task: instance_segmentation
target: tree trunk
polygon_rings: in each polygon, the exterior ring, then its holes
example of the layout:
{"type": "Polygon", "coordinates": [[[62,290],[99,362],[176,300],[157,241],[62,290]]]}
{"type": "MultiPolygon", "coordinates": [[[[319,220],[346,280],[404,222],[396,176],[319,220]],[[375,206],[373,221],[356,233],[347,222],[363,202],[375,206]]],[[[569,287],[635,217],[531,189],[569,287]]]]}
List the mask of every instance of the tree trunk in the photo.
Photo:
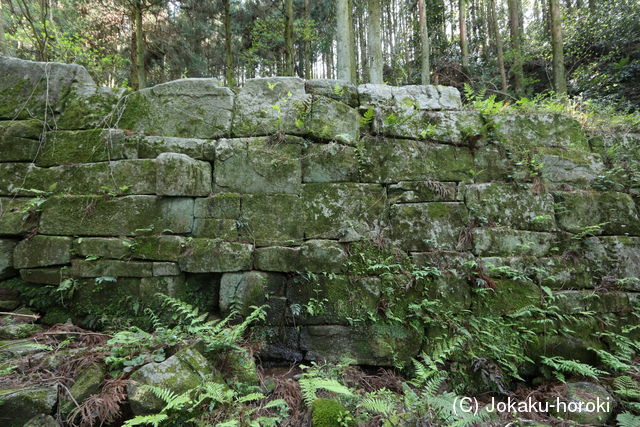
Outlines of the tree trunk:
{"type": "Polygon", "coordinates": [[[419,22],[420,41],[421,49],[421,82],[424,86],[430,84],[430,43],[427,25],[426,15],[425,0],[418,0],[419,22]]]}
{"type": "Polygon", "coordinates": [[[351,52],[352,48],[349,26],[350,21],[349,17],[350,13],[349,8],[349,0],[337,0],[336,4],[337,48],[337,78],[353,82],[352,77],[352,56],[351,52]]]}
{"type": "Polygon", "coordinates": [[[496,13],[496,9],[495,0],[488,0],[489,30],[494,43],[501,82],[501,87],[503,92],[507,92],[508,88],[504,59],[503,45],[496,13]]]}
{"type": "Polygon", "coordinates": [[[285,29],[285,75],[290,76],[294,76],[294,66],[293,43],[293,22],[294,18],[293,13],[293,0],[285,0],[285,18],[286,16],[285,29]]]}
{"type": "Polygon", "coordinates": [[[145,55],[144,36],[142,22],[142,5],[141,1],[137,1],[134,8],[136,35],[136,57],[137,67],[138,89],[142,89],[146,87],[146,76],[144,59],[145,55]]]}
{"type": "Polygon", "coordinates": [[[8,55],[8,48],[5,36],[4,26],[4,22],[2,8],[2,1],[0,0],[0,55],[8,55]]]}
{"type": "Polygon", "coordinates": [[[381,30],[381,4],[380,0],[369,0],[368,39],[367,43],[369,55],[369,73],[370,83],[381,84],[383,83],[383,64],[382,53],[381,30]]]}
{"type": "Polygon", "coordinates": [[[353,15],[353,0],[348,0],[348,26],[349,44],[349,48],[351,63],[351,82],[356,83],[357,81],[357,60],[355,47],[356,45],[355,41],[355,37],[353,15]]]}
{"type": "Polygon", "coordinates": [[[130,85],[134,90],[138,90],[139,86],[138,81],[138,76],[137,53],[137,47],[136,42],[137,38],[135,28],[135,14],[132,13],[131,17],[130,17],[133,28],[132,29],[130,40],[130,61],[131,65],[130,72],[130,85]]]}
{"type": "Polygon", "coordinates": [[[521,39],[519,19],[519,15],[518,0],[508,0],[509,21],[511,38],[512,62],[511,71],[513,76],[515,93],[519,96],[522,96],[524,87],[523,86],[523,63],[521,47],[521,39]]]}
{"type": "Polygon", "coordinates": [[[460,46],[461,51],[462,67],[465,74],[468,74],[469,70],[469,51],[467,35],[466,24],[466,17],[467,7],[466,0],[459,0],[459,24],[460,46]]]}
{"type": "Polygon", "coordinates": [[[224,21],[225,43],[225,84],[227,87],[231,87],[235,84],[233,63],[232,46],[231,21],[230,6],[230,0],[223,0],[224,10],[224,21]]]}
{"type": "MultiPolygon", "coordinates": [[[[305,39],[304,42],[304,54],[304,78],[309,79],[313,78],[312,68],[313,64],[313,61],[311,49],[311,45],[309,40],[305,39]]],[[[311,0],[305,0],[304,5],[304,13],[305,25],[307,24],[310,18],[311,6],[311,0]]]]}
{"type": "Polygon", "coordinates": [[[551,26],[552,52],[553,78],[555,92],[561,95],[567,95],[567,87],[563,54],[562,24],[561,20],[562,20],[559,0],[549,0],[550,4],[551,26]]]}

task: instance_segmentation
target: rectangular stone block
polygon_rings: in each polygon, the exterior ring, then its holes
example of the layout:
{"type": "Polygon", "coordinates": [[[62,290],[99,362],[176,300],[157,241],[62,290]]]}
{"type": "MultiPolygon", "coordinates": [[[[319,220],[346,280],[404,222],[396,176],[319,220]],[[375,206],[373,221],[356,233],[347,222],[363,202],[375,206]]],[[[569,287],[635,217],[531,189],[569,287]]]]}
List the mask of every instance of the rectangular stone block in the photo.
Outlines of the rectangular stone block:
{"type": "Polygon", "coordinates": [[[371,237],[383,226],[386,203],[386,197],[384,189],[381,185],[373,184],[338,183],[333,184],[325,183],[316,183],[303,185],[303,204],[305,231],[305,237],[310,238],[340,239],[342,241],[354,241],[371,237]]]}
{"type": "Polygon", "coordinates": [[[480,225],[506,226],[516,229],[539,231],[552,231],[556,229],[554,205],[554,200],[552,195],[548,193],[536,193],[531,185],[513,185],[498,183],[487,183],[464,186],[464,199],[468,208],[480,225]]]}
{"type": "Polygon", "coordinates": [[[68,267],[64,267],[62,268],[45,268],[23,269],[20,270],[20,276],[24,281],[32,283],[57,285],[65,279],[68,275],[68,267]]]}
{"type": "Polygon", "coordinates": [[[556,303],[560,308],[563,313],[572,314],[587,311],[592,311],[598,314],[627,312],[633,309],[627,293],[621,292],[614,292],[596,293],[592,291],[580,290],[568,290],[566,291],[560,291],[556,293],[560,298],[556,303]]]}
{"type": "Polygon", "coordinates": [[[358,141],[360,124],[361,117],[357,110],[341,102],[319,95],[315,95],[312,101],[309,114],[302,119],[306,133],[316,138],[353,145],[358,141]]]}
{"type": "MultiPolygon", "coordinates": [[[[249,315],[253,311],[252,306],[261,306],[270,304],[272,298],[282,296],[285,287],[286,279],[285,275],[274,273],[268,273],[256,271],[239,273],[224,273],[221,278],[220,285],[219,307],[223,315],[227,315],[233,310],[237,311],[240,315],[245,316],[249,315]]],[[[284,312],[280,312],[279,316],[284,318],[284,312]]]]}
{"type": "Polygon", "coordinates": [[[39,139],[40,133],[43,128],[42,122],[35,120],[23,120],[19,121],[0,121],[0,160],[7,162],[14,162],[18,161],[31,162],[35,159],[40,143],[39,139]]]}
{"type": "Polygon", "coordinates": [[[239,225],[240,236],[243,240],[262,246],[277,244],[293,244],[300,243],[304,236],[303,229],[304,223],[301,198],[296,195],[281,194],[273,195],[259,194],[255,195],[245,195],[242,199],[242,213],[239,225]]]}
{"type": "Polygon", "coordinates": [[[218,192],[263,193],[291,193],[298,194],[301,189],[302,174],[301,167],[301,147],[298,140],[289,138],[283,142],[273,141],[269,138],[259,138],[223,139],[218,142],[216,149],[216,158],[214,166],[214,177],[215,187],[218,192]]]}
{"type": "Polygon", "coordinates": [[[73,241],[73,251],[76,255],[85,256],[96,256],[104,258],[121,259],[131,255],[131,248],[134,242],[128,239],[114,238],[83,237],[73,241]]]}
{"type": "Polygon", "coordinates": [[[43,206],[43,211],[40,222],[40,232],[50,234],[88,236],[131,236],[146,230],[167,231],[180,234],[191,232],[193,219],[193,199],[185,198],[160,198],[153,196],[129,196],[107,199],[103,197],[83,196],[56,196],[48,199],[43,206]]]}
{"type": "Polygon", "coordinates": [[[182,274],[177,263],[167,262],[153,262],[153,276],[176,276],[182,274]]]}
{"type": "Polygon", "coordinates": [[[582,242],[584,257],[589,260],[598,260],[598,266],[601,271],[608,275],[618,279],[631,278],[640,278],[640,238],[636,237],[618,236],[589,237],[582,242]]]}
{"type": "Polygon", "coordinates": [[[94,130],[64,131],[51,131],[46,134],[41,150],[36,159],[36,165],[43,167],[73,163],[87,163],[124,159],[124,152],[123,148],[124,134],[121,130],[107,129],[108,130],[96,129],[94,130]]]}
{"type": "Polygon", "coordinates": [[[561,229],[572,233],[582,233],[589,228],[590,234],[599,235],[599,234],[640,235],[640,222],[637,209],[633,199],[628,194],[615,192],[576,191],[578,192],[560,192],[554,193],[557,209],[558,224],[561,229]]]}
{"type": "Polygon", "coordinates": [[[21,196],[32,197],[43,194],[40,192],[48,192],[54,190],[60,178],[59,173],[52,169],[38,167],[31,163],[0,163],[0,195],[9,196],[21,196]]]}
{"type": "Polygon", "coordinates": [[[156,194],[160,195],[177,196],[205,196],[211,193],[212,177],[211,165],[207,162],[195,160],[183,154],[173,153],[162,153],[157,157],[156,194]]]}
{"type": "Polygon", "coordinates": [[[13,268],[13,255],[14,249],[17,243],[17,240],[9,239],[0,239],[0,280],[5,278],[10,277],[16,274],[15,270],[13,268]]]}
{"type": "Polygon", "coordinates": [[[109,162],[79,164],[58,166],[47,169],[57,173],[56,192],[67,194],[99,194],[122,195],[129,194],[144,195],[156,193],[156,164],[154,160],[142,159],[144,160],[124,160],[109,162]]]}
{"type": "Polygon", "coordinates": [[[212,272],[229,272],[246,270],[250,270],[252,266],[252,245],[232,242],[227,242],[217,239],[196,238],[188,242],[184,251],[179,259],[180,269],[185,272],[197,273],[212,272]]]}
{"type": "Polygon", "coordinates": [[[194,212],[194,217],[199,218],[239,219],[240,215],[241,195],[237,193],[215,193],[211,197],[195,199],[194,212]]]}
{"type": "Polygon", "coordinates": [[[341,245],[337,242],[325,240],[310,240],[305,242],[302,246],[294,247],[290,247],[276,246],[256,249],[255,254],[255,269],[268,271],[293,272],[334,273],[344,272],[347,256],[341,245]]]}
{"type": "Polygon", "coordinates": [[[194,220],[193,237],[201,237],[216,238],[231,241],[236,241],[239,239],[238,220],[232,219],[204,218],[197,218],[194,220]]]}
{"type": "Polygon", "coordinates": [[[359,165],[357,156],[354,148],[345,145],[334,143],[327,144],[310,144],[305,150],[302,159],[303,182],[307,183],[328,182],[341,182],[358,181],[359,171],[359,165]]]}
{"type": "Polygon", "coordinates": [[[132,261],[99,259],[91,261],[77,259],[73,259],[70,272],[70,276],[83,278],[98,277],[148,277],[153,276],[153,263],[132,261]]]}
{"type": "Polygon", "coordinates": [[[571,146],[584,148],[588,150],[588,145],[585,133],[580,124],[574,119],[562,114],[552,113],[544,113],[540,114],[513,114],[497,115],[493,117],[494,125],[494,133],[497,140],[508,146],[524,147],[557,146],[569,147],[571,146]]]}
{"type": "Polygon", "coordinates": [[[13,259],[15,268],[22,268],[43,267],[47,266],[68,264],[70,261],[71,239],[68,237],[36,235],[28,239],[23,240],[16,245],[13,259]]]}
{"type": "Polygon", "coordinates": [[[0,235],[9,236],[15,236],[25,234],[32,228],[37,225],[37,206],[32,206],[44,201],[44,199],[40,200],[17,198],[10,198],[0,197],[0,235]]]}
{"type": "Polygon", "coordinates": [[[411,203],[441,201],[457,201],[457,183],[453,182],[425,181],[402,181],[398,183],[390,185],[388,189],[389,202],[393,204],[398,203],[411,203]]]}
{"type": "Polygon", "coordinates": [[[132,250],[133,257],[146,260],[171,261],[178,261],[179,258],[186,244],[186,240],[183,236],[163,235],[155,235],[153,236],[139,236],[135,238],[132,250]]]}
{"type": "Polygon", "coordinates": [[[128,158],[145,159],[154,159],[162,153],[170,152],[184,154],[196,160],[214,161],[215,157],[215,148],[216,142],[213,140],[190,138],[182,138],[162,136],[147,136],[135,135],[128,138],[125,143],[125,150],[128,158]]]}
{"type": "Polygon", "coordinates": [[[479,313],[485,312],[489,310],[494,313],[499,313],[503,315],[513,313],[525,307],[540,305],[542,296],[542,291],[537,285],[530,281],[526,281],[505,279],[497,279],[495,282],[496,288],[494,292],[490,293],[483,299],[476,299],[472,306],[472,310],[479,313]]]}
{"type": "Polygon", "coordinates": [[[469,222],[468,213],[463,203],[451,202],[433,202],[431,203],[412,203],[392,205],[390,211],[390,229],[389,236],[392,241],[408,251],[453,250],[462,249],[466,242],[459,237],[469,222]]]}
{"type": "Polygon", "coordinates": [[[499,227],[501,228],[474,228],[472,232],[473,242],[473,251],[476,256],[531,256],[540,257],[548,255],[555,247],[555,252],[559,252],[558,243],[555,233],[551,233],[513,230],[499,227]]]}
{"type": "Polygon", "coordinates": [[[363,155],[362,179],[367,182],[394,183],[401,181],[465,181],[472,179],[473,163],[473,158],[470,150],[466,147],[460,147],[430,143],[425,141],[385,139],[381,138],[367,138],[365,142],[365,147],[363,155]]]}

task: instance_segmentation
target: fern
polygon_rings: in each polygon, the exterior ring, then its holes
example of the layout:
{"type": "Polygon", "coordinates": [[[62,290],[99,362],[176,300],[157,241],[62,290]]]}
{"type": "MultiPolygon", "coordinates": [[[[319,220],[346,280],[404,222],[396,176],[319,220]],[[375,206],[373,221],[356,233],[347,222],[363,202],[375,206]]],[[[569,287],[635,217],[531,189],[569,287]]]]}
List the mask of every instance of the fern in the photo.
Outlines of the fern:
{"type": "Polygon", "coordinates": [[[150,424],[154,427],[158,427],[161,423],[169,418],[167,414],[159,413],[158,414],[139,416],[137,416],[132,419],[126,421],[123,425],[123,427],[138,426],[136,425],[150,424]]]}
{"type": "Polygon", "coordinates": [[[310,405],[317,397],[317,390],[323,390],[342,395],[351,396],[352,394],[350,389],[334,379],[311,377],[313,378],[300,378],[299,383],[304,400],[307,405],[310,405]]]}
{"type": "Polygon", "coordinates": [[[625,412],[618,415],[616,419],[618,423],[618,427],[636,427],[640,425],[640,416],[634,415],[628,412],[625,412]]]}
{"type": "Polygon", "coordinates": [[[367,410],[387,417],[393,414],[395,407],[394,402],[380,397],[366,397],[360,402],[359,406],[367,410]]]}
{"type": "Polygon", "coordinates": [[[554,375],[560,382],[565,382],[565,374],[576,375],[595,379],[599,376],[607,373],[590,365],[574,360],[568,360],[558,356],[548,357],[542,356],[542,363],[551,368],[554,375]]]}

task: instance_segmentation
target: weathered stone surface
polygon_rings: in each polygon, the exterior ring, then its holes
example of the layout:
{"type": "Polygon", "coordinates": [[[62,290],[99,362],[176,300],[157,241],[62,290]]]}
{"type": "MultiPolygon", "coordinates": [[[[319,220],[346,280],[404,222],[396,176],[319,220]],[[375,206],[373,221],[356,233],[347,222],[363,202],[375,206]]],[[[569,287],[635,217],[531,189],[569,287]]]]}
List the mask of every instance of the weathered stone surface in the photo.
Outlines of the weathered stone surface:
{"type": "Polygon", "coordinates": [[[240,237],[244,240],[260,246],[275,244],[283,245],[300,243],[304,235],[303,231],[304,225],[301,199],[298,195],[281,194],[277,195],[263,194],[242,196],[242,217],[239,225],[240,237]]]}
{"type": "MultiPolygon", "coordinates": [[[[38,207],[33,207],[34,199],[10,198],[0,197],[0,235],[7,236],[16,236],[24,234],[37,224],[37,216],[35,210],[38,207]]],[[[43,202],[44,198],[39,201],[43,202]]]]}
{"type": "Polygon", "coordinates": [[[28,421],[23,427],[59,427],[58,422],[51,415],[39,414],[28,421]]]}
{"type": "Polygon", "coordinates": [[[314,96],[308,116],[303,120],[305,131],[310,135],[316,138],[353,145],[357,142],[359,136],[360,120],[360,116],[357,110],[341,102],[321,96],[314,96]]]}
{"type": "Polygon", "coordinates": [[[135,238],[134,244],[131,249],[134,257],[147,260],[170,261],[177,261],[185,246],[185,238],[181,236],[165,235],[157,235],[155,236],[139,236],[135,238]]]}
{"type": "Polygon", "coordinates": [[[358,181],[359,169],[358,159],[354,148],[340,144],[334,143],[328,144],[310,144],[305,150],[302,159],[302,170],[303,174],[302,178],[304,183],[335,182],[341,182],[358,181]]]}
{"type": "Polygon", "coordinates": [[[132,261],[114,260],[104,260],[100,259],[91,261],[85,260],[73,259],[70,275],[74,277],[88,278],[93,277],[148,277],[153,276],[153,263],[132,261]]]}
{"type": "Polygon", "coordinates": [[[598,154],[588,153],[583,150],[574,149],[564,150],[556,148],[542,148],[540,156],[541,172],[541,176],[545,183],[553,187],[557,187],[566,184],[570,185],[577,188],[588,188],[604,171],[604,165],[598,154]]]}
{"type": "Polygon", "coordinates": [[[352,183],[334,184],[315,183],[303,185],[303,203],[305,230],[306,238],[320,238],[339,239],[343,241],[354,241],[370,237],[381,228],[386,201],[385,192],[381,185],[369,184],[356,184],[352,183]]]}
{"type": "Polygon", "coordinates": [[[623,292],[614,292],[596,293],[592,291],[582,290],[567,290],[556,293],[564,297],[557,301],[557,304],[564,313],[577,313],[587,311],[592,311],[598,314],[611,313],[620,313],[628,311],[632,309],[632,305],[628,295],[623,292]]]}
{"type": "Polygon", "coordinates": [[[588,149],[588,145],[585,133],[577,121],[565,115],[552,113],[542,113],[538,114],[528,114],[498,115],[493,118],[495,135],[497,140],[509,147],[529,147],[552,146],[576,147],[588,149]]]}
{"type": "Polygon", "coordinates": [[[570,422],[574,422],[580,425],[595,425],[593,426],[605,425],[612,418],[616,404],[615,400],[604,387],[598,384],[590,382],[570,382],[562,386],[561,396],[559,399],[567,404],[567,411],[560,411],[559,408],[554,408],[557,403],[554,399],[549,405],[554,407],[550,412],[551,415],[561,418],[570,422]]]}
{"type": "Polygon", "coordinates": [[[325,240],[310,240],[298,247],[284,247],[276,246],[256,249],[255,256],[255,267],[260,270],[271,271],[292,272],[336,273],[344,271],[347,256],[341,245],[337,242],[325,240]]]}
{"type": "Polygon", "coordinates": [[[245,270],[250,270],[252,265],[252,246],[247,244],[227,242],[216,239],[196,238],[187,243],[185,250],[181,255],[179,259],[179,264],[182,271],[195,273],[212,272],[229,272],[245,270]]]}
{"type": "Polygon", "coordinates": [[[193,231],[192,235],[195,237],[203,237],[214,238],[231,241],[236,241],[240,239],[239,227],[243,224],[239,220],[233,219],[205,218],[195,218],[194,223],[193,231]]]}
{"type": "Polygon", "coordinates": [[[137,415],[157,413],[165,406],[165,402],[157,397],[142,385],[150,385],[170,390],[176,394],[180,394],[199,385],[204,379],[206,375],[211,373],[212,369],[208,361],[196,350],[189,348],[183,348],[163,362],[146,364],[131,375],[131,382],[127,386],[127,392],[132,412],[137,415]]]}
{"type": "Polygon", "coordinates": [[[237,311],[240,315],[245,316],[249,315],[253,310],[250,306],[260,306],[270,303],[272,297],[281,296],[284,290],[285,280],[284,275],[272,273],[268,273],[256,271],[239,273],[226,273],[222,275],[220,282],[219,306],[223,315],[227,315],[233,310],[237,311]]]}
{"type": "Polygon", "coordinates": [[[29,239],[23,240],[16,245],[13,259],[15,268],[27,268],[66,264],[70,262],[71,239],[67,237],[36,235],[29,239]]]}
{"type": "Polygon", "coordinates": [[[211,165],[207,162],[195,160],[183,154],[171,153],[162,153],[157,157],[156,194],[160,195],[175,196],[205,196],[211,193],[211,188],[212,176],[211,165]]]}
{"type": "Polygon", "coordinates": [[[412,203],[442,201],[457,201],[457,183],[453,182],[423,181],[402,181],[398,183],[390,185],[388,189],[389,202],[393,204],[398,203],[412,203]]]}
{"type": "Polygon", "coordinates": [[[56,385],[48,386],[15,389],[7,389],[0,391],[0,414],[2,414],[3,424],[8,427],[21,427],[32,418],[40,414],[51,414],[56,403],[58,391],[56,385]]]}
{"type": "Polygon", "coordinates": [[[550,250],[557,245],[556,235],[552,233],[512,230],[500,227],[498,228],[476,228],[472,230],[473,244],[473,253],[479,256],[532,256],[541,257],[549,254],[550,250]]]}
{"type": "Polygon", "coordinates": [[[357,87],[353,84],[345,80],[331,79],[311,79],[305,81],[305,89],[307,93],[314,95],[319,95],[334,99],[355,108],[359,106],[357,87]]]}
{"type": "Polygon", "coordinates": [[[64,109],[55,123],[59,129],[88,129],[92,128],[117,127],[119,116],[116,108],[121,98],[125,92],[125,88],[96,87],[93,83],[90,84],[78,84],[65,100],[64,109]]]}
{"type": "Polygon", "coordinates": [[[96,236],[133,235],[143,230],[170,230],[174,233],[188,233],[192,230],[193,214],[193,199],[185,198],[167,198],[163,199],[153,196],[127,196],[110,199],[88,196],[78,196],[62,197],[56,196],[48,199],[44,205],[39,228],[42,233],[63,235],[96,236]]]}
{"type": "Polygon", "coordinates": [[[637,209],[633,200],[628,194],[615,192],[559,192],[554,194],[555,201],[559,206],[557,210],[558,224],[561,229],[574,233],[581,233],[588,227],[599,226],[589,234],[605,234],[640,235],[640,222],[637,209]]]}
{"type": "Polygon", "coordinates": [[[473,152],[474,162],[474,182],[478,183],[496,181],[527,180],[530,176],[530,172],[521,161],[515,159],[502,149],[494,144],[479,147],[473,152]]]}
{"type": "Polygon", "coordinates": [[[217,193],[207,198],[199,198],[195,200],[194,211],[194,217],[199,218],[237,219],[240,217],[241,195],[236,193],[217,193]]]}
{"type": "Polygon", "coordinates": [[[236,98],[235,103],[232,131],[232,136],[251,136],[270,135],[280,132],[288,134],[303,134],[305,129],[296,125],[297,120],[304,120],[312,96],[305,93],[304,81],[297,77],[273,77],[269,78],[248,79],[240,90],[236,98]]]}
{"type": "Polygon", "coordinates": [[[466,186],[464,190],[464,198],[467,206],[474,217],[483,225],[498,225],[533,231],[555,231],[554,198],[550,193],[536,194],[530,186],[518,186],[496,183],[487,184],[476,184],[466,186]]]}
{"type": "Polygon", "coordinates": [[[13,254],[17,241],[10,239],[0,239],[0,279],[2,279],[13,276],[15,275],[15,271],[13,268],[13,254]]]}
{"type": "Polygon", "coordinates": [[[153,277],[160,276],[178,276],[181,272],[177,263],[165,262],[153,262],[153,277]]]}
{"type": "MultiPolygon", "coordinates": [[[[160,276],[154,275],[154,277],[146,277],[139,279],[139,295],[141,300],[146,301],[150,301],[157,300],[157,293],[161,293],[171,297],[186,300],[188,292],[185,288],[186,279],[183,275],[160,276]]],[[[154,270],[158,264],[172,264],[170,263],[154,263],[154,270]]]]}
{"type": "Polygon", "coordinates": [[[68,272],[62,268],[39,268],[35,269],[20,269],[20,276],[24,281],[32,283],[58,285],[68,274],[68,272]]]}
{"type": "Polygon", "coordinates": [[[214,161],[215,157],[215,141],[193,138],[184,138],[160,136],[149,136],[135,135],[128,138],[125,143],[125,153],[127,158],[136,159],[142,159],[146,158],[155,159],[159,154],[168,152],[183,154],[197,160],[214,161]]]}
{"type": "Polygon", "coordinates": [[[416,110],[415,106],[403,106],[399,108],[385,108],[377,110],[373,125],[373,129],[375,133],[393,137],[407,138],[436,141],[442,143],[463,144],[476,143],[486,137],[482,132],[483,122],[479,113],[474,111],[438,112],[416,110]]]}
{"type": "Polygon", "coordinates": [[[460,241],[460,234],[468,224],[468,213],[463,203],[451,202],[434,202],[430,203],[412,203],[392,205],[390,211],[390,228],[389,237],[402,248],[409,251],[454,250],[465,243],[460,241]]]}
{"type": "Polygon", "coordinates": [[[56,187],[59,176],[56,170],[36,167],[33,163],[0,163],[0,195],[11,196],[25,196],[32,197],[41,193],[51,191],[56,187]]]}
{"type": "Polygon", "coordinates": [[[37,120],[22,120],[18,121],[0,121],[0,159],[9,162],[20,161],[29,162],[34,160],[40,144],[39,137],[43,129],[43,123],[37,120]]]}
{"type": "Polygon", "coordinates": [[[473,159],[469,148],[437,144],[420,141],[378,138],[367,138],[365,142],[365,150],[363,156],[363,165],[362,180],[368,182],[395,183],[399,181],[461,181],[470,180],[473,167],[473,159]]]}
{"type": "MultiPolygon", "coordinates": [[[[99,385],[100,386],[105,376],[106,372],[105,366],[101,364],[94,364],[82,370],[69,389],[69,393],[75,402],[80,404],[91,395],[96,394],[100,391],[99,385]]],[[[71,400],[63,400],[60,405],[60,411],[64,414],[70,413],[76,406],[71,400]]]]}
{"type": "Polygon", "coordinates": [[[130,239],[116,238],[84,237],[73,240],[73,250],[74,254],[87,257],[88,256],[97,256],[103,258],[121,259],[130,256],[133,243],[130,239]]]}
{"type": "Polygon", "coordinates": [[[42,147],[35,161],[38,166],[49,166],[73,163],[85,163],[124,159],[124,152],[123,148],[124,134],[121,130],[107,129],[95,129],[93,130],[63,131],[53,131],[46,133],[42,147]]]}
{"type": "Polygon", "coordinates": [[[419,353],[422,337],[413,329],[399,325],[377,325],[372,327],[360,328],[335,325],[321,325],[303,327],[300,338],[300,348],[305,352],[305,359],[310,360],[336,362],[347,357],[355,360],[356,364],[380,366],[394,366],[398,360],[394,360],[394,355],[400,357],[400,361],[407,361],[419,353]]]}
{"type": "Polygon", "coordinates": [[[397,87],[378,84],[369,84],[358,85],[358,90],[361,108],[377,107],[384,106],[405,106],[410,105],[415,107],[420,110],[444,110],[457,109],[461,108],[461,100],[459,91],[452,87],[428,85],[418,85],[397,87]]]}
{"type": "Polygon", "coordinates": [[[233,102],[233,93],[229,88],[221,87],[217,79],[203,78],[190,78],[177,80],[165,83],[130,94],[125,101],[125,108],[119,124],[120,128],[138,131],[149,134],[177,137],[212,138],[228,135],[231,125],[233,102]]]}
{"type": "Polygon", "coordinates": [[[493,313],[508,314],[518,311],[518,310],[531,305],[539,305],[541,301],[542,293],[541,289],[531,281],[527,281],[506,279],[495,280],[496,288],[494,292],[490,292],[486,294],[484,299],[474,301],[472,306],[475,312],[481,312],[489,310],[493,313]]]}
{"type": "Polygon", "coordinates": [[[267,137],[255,138],[225,139],[219,141],[216,148],[216,158],[214,166],[214,179],[216,191],[229,192],[252,193],[300,193],[302,176],[300,156],[301,152],[300,140],[290,138],[283,143],[272,141],[267,137]]]}
{"type": "Polygon", "coordinates": [[[598,260],[600,266],[607,275],[613,275],[620,279],[633,277],[640,278],[640,238],[635,237],[615,236],[588,237],[584,242],[584,255],[586,259],[594,260],[598,260]]]}
{"type": "Polygon", "coordinates": [[[12,119],[43,118],[50,116],[52,112],[59,113],[63,108],[66,97],[80,84],[94,85],[93,80],[84,67],[77,65],[48,62],[36,62],[2,56],[0,60],[0,68],[3,78],[0,84],[0,118],[12,119]]]}

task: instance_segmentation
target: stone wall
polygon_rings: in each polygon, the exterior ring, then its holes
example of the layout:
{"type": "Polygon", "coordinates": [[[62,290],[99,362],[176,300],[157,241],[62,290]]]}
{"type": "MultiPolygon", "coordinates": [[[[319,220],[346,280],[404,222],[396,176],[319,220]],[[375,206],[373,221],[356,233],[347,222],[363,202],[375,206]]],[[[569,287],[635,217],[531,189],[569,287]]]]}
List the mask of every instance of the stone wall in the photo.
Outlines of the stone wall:
{"type": "MultiPolygon", "coordinates": [[[[293,360],[337,359],[347,354],[361,364],[390,365],[398,355],[409,357],[418,353],[425,340],[424,332],[397,321],[391,326],[367,320],[380,315],[385,297],[381,270],[356,268],[370,252],[393,254],[417,270],[439,272],[423,284],[411,283],[394,302],[407,305],[426,294],[450,303],[456,310],[479,310],[472,289],[496,286],[489,309],[506,314],[542,300],[544,288],[565,295],[565,313],[586,311],[623,316],[637,300],[640,288],[640,225],[637,205],[640,183],[624,177],[624,165],[611,164],[608,147],[624,147],[637,157],[638,135],[588,136],[574,120],[558,114],[504,114],[492,117],[463,107],[457,89],[439,86],[394,87],[286,77],[250,80],[234,92],[214,79],[181,79],[129,94],[95,86],[83,67],[52,63],[45,64],[0,57],[0,278],[54,289],[62,282],[73,289],[68,300],[48,310],[44,320],[92,323],[99,316],[138,316],[157,291],[179,296],[222,316],[234,309],[246,314],[252,305],[269,305],[267,321],[253,329],[269,342],[263,356],[293,360]]],[[[583,343],[563,343],[564,352],[589,345],[587,335],[599,326],[589,325],[583,343]]]]}

